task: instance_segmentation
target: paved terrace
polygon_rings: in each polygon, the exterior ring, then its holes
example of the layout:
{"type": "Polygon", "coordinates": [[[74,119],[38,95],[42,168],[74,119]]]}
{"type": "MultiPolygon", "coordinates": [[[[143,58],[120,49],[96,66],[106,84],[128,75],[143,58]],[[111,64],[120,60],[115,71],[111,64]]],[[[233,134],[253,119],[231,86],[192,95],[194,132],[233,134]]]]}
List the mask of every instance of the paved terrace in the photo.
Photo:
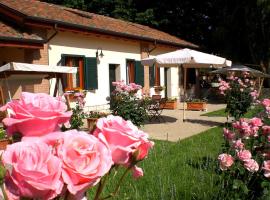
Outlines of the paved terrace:
{"type": "Polygon", "coordinates": [[[183,122],[183,112],[182,108],[183,104],[178,104],[178,108],[175,110],[169,110],[163,109],[162,115],[166,122],[155,120],[153,120],[145,125],[142,129],[149,134],[151,138],[156,139],[162,140],[177,141],[200,133],[206,130],[216,126],[221,125],[226,121],[226,117],[213,117],[201,116],[201,114],[221,109],[221,108],[225,108],[225,104],[211,104],[207,103],[207,111],[186,111],[186,122],[183,122]]]}

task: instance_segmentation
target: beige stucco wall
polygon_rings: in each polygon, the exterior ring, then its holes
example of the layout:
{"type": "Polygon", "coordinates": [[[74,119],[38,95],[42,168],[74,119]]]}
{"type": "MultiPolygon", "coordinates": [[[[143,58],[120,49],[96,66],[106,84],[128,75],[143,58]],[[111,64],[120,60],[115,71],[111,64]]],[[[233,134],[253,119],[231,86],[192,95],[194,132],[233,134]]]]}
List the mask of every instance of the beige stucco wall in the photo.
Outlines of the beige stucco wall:
{"type": "Polygon", "coordinates": [[[113,39],[109,38],[90,36],[65,32],[61,32],[57,35],[51,40],[48,47],[49,53],[49,64],[52,65],[60,64],[61,54],[82,55],[88,57],[96,57],[96,50],[101,47],[104,55],[104,58],[99,58],[100,62],[98,64],[98,90],[87,92],[86,102],[86,106],[106,105],[108,103],[105,98],[109,96],[109,64],[117,64],[120,70],[117,70],[118,74],[119,80],[126,80],[126,59],[141,60],[140,47],[139,42],[133,42],[113,39]]]}
{"type": "MultiPolygon", "coordinates": [[[[132,41],[128,40],[118,39],[107,37],[98,37],[95,35],[86,35],[78,34],[67,32],[59,32],[49,43],[48,47],[49,57],[49,65],[59,65],[61,58],[61,54],[82,55],[88,57],[96,57],[96,50],[101,47],[103,52],[104,57],[99,59],[101,61],[98,65],[98,89],[94,91],[88,91],[86,98],[86,106],[92,107],[105,105],[107,104],[106,97],[110,95],[109,92],[109,64],[116,64],[119,66],[116,75],[119,80],[126,80],[126,59],[141,60],[142,53],[141,52],[141,45],[139,41],[132,41]]],[[[177,88],[178,82],[176,82],[178,76],[172,68],[172,73],[170,73],[172,77],[167,80],[172,80],[168,89],[171,91],[167,93],[171,96],[178,96],[179,89],[177,88]]],[[[175,48],[169,48],[162,46],[157,45],[156,49],[151,52],[150,56],[168,52],[175,50],[175,48]]],[[[164,70],[162,67],[161,72],[161,85],[164,85],[164,70]]],[[[150,90],[150,94],[154,94],[154,90],[152,87],[150,90]]],[[[151,44],[148,46],[151,48],[151,44]]],[[[53,83],[53,80],[50,81],[53,83]]]]}

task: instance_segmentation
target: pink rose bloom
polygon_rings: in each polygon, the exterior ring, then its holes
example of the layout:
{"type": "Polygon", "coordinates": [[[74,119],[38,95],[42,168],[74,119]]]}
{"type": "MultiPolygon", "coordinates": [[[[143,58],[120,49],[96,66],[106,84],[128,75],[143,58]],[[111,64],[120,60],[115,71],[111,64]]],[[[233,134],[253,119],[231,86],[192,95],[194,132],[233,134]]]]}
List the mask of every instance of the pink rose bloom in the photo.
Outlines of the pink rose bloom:
{"type": "Polygon", "coordinates": [[[263,99],[261,102],[264,107],[270,107],[270,99],[263,99]]]}
{"type": "Polygon", "coordinates": [[[255,172],[259,170],[259,166],[257,162],[253,159],[248,159],[250,160],[246,160],[244,163],[244,166],[247,170],[251,172],[255,172]]]}
{"type": "Polygon", "coordinates": [[[270,126],[263,126],[262,129],[262,133],[265,135],[269,135],[270,133],[270,126]]]}
{"type": "Polygon", "coordinates": [[[238,158],[242,161],[245,161],[251,159],[252,156],[250,151],[248,150],[242,150],[237,153],[238,158]]]}
{"type": "Polygon", "coordinates": [[[143,170],[135,165],[136,166],[132,167],[132,174],[134,179],[137,179],[143,176],[143,170]]]}
{"type": "Polygon", "coordinates": [[[90,135],[85,132],[80,132],[76,130],[71,130],[63,133],[63,140],[59,142],[58,146],[56,148],[57,156],[61,159],[63,164],[62,169],[62,176],[64,181],[67,185],[67,188],[71,194],[75,195],[80,196],[86,191],[88,187],[93,186],[99,181],[101,177],[105,175],[110,169],[113,163],[112,161],[111,152],[109,148],[104,141],[99,140],[99,139],[92,135],[90,135]]]}
{"type": "Polygon", "coordinates": [[[219,162],[220,166],[221,171],[222,170],[226,170],[232,166],[234,162],[234,160],[232,156],[228,154],[227,154],[223,153],[225,154],[220,154],[218,157],[219,162]]]}
{"type": "Polygon", "coordinates": [[[108,143],[112,152],[113,162],[117,164],[124,164],[122,165],[130,164],[132,156],[136,154],[136,160],[141,160],[145,158],[148,154],[149,150],[153,147],[154,143],[148,140],[148,135],[142,131],[138,130],[138,128],[130,121],[125,121],[122,117],[110,115],[106,118],[100,118],[96,124],[97,128],[93,134],[100,138],[104,137],[108,143]]]}
{"type": "Polygon", "coordinates": [[[239,140],[234,141],[234,147],[235,149],[239,149],[240,150],[244,148],[244,144],[241,139],[237,139],[239,140]]]}
{"type": "Polygon", "coordinates": [[[230,129],[223,128],[223,136],[224,136],[226,140],[230,141],[234,139],[235,137],[235,133],[229,130],[230,129]]]}
{"type": "Polygon", "coordinates": [[[253,126],[262,126],[263,124],[261,119],[256,117],[255,117],[251,119],[250,122],[253,126]]]}
{"type": "Polygon", "coordinates": [[[20,132],[24,136],[40,136],[60,129],[60,125],[68,122],[73,112],[66,112],[67,108],[66,104],[59,99],[50,96],[46,94],[39,93],[35,94],[31,93],[23,92],[21,96],[20,100],[14,100],[8,103],[0,109],[2,111],[9,109],[11,112],[9,118],[4,118],[3,122],[7,127],[7,131],[9,135],[13,134],[15,132],[20,132]]]}
{"type": "Polygon", "coordinates": [[[51,153],[51,148],[47,144],[40,142],[19,142],[8,146],[6,150],[3,154],[3,163],[6,165],[12,165],[12,170],[7,176],[6,182],[6,186],[10,193],[14,194],[16,196],[38,199],[52,199],[62,192],[63,184],[61,177],[61,170],[62,164],[60,159],[55,156],[51,153]]]}
{"type": "Polygon", "coordinates": [[[263,167],[262,168],[264,171],[264,176],[268,178],[270,178],[270,160],[265,161],[263,163],[263,167]]]}

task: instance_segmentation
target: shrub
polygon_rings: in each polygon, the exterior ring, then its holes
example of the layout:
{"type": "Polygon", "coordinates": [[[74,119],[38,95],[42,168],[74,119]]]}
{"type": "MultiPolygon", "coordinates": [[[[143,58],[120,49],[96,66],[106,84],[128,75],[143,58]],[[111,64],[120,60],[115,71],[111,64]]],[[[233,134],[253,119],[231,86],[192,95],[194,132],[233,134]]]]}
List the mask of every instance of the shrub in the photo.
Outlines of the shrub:
{"type": "Polygon", "coordinates": [[[227,105],[225,110],[228,114],[236,119],[238,119],[246,113],[247,113],[253,102],[255,102],[258,96],[257,92],[254,87],[254,82],[248,78],[249,73],[243,73],[243,77],[241,78],[232,76],[227,80],[229,81],[221,80],[220,79],[219,88],[220,94],[226,95],[225,96],[225,100],[227,105]]]}
{"type": "Polygon", "coordinates": [[[265,112],[261,113],[259,117],[255,117],[251,119],[247,119],[241,118],[239,121],[235,121],[230,128],[224,128],[223,134],[226,141],[226,148],[225,149],[226,153],[219,155],[218,159],[220,164],[220,168],[222,172],[223,186],[220,194],[222,199],[264,199],[269,196],[270,184],[270,131],[269,115],[268,111],[270,107],[270,99],[266,99],[261,102],[265,109],[265,112]]]}
{"type": "Polygon", "coordinates": [[[126,120],[129,120],[137,126],[142,126],[147,118],[146,103],[144,100],[139,99],[136,95],[137,92],[142,88],[141,86],[134,83],[127,85],[122,81],[118,81],[120,82],[113,82],[113,84],[116,88],[115,89],[112,93],[110,100],[110,106],[113,115],[117,115],[120,116],[126,120]]]}

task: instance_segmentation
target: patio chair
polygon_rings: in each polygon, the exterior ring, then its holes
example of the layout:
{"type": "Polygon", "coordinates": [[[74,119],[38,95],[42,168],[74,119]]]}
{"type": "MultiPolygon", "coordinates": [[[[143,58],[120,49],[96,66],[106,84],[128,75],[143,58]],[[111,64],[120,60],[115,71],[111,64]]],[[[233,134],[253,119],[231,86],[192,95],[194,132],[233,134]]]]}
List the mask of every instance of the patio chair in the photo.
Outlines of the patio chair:
{"type": "Polygon", "coordinates": [[[163,111],[165,105],[166,99],[162,98],[161,97],[161,96],[159,95],[154,95],[153,94],[152,99],[148,107],[148,111],[149,121],[152,121],[154,118],[154,120],[158,120],[160,123],[162,119],[165,123],[165,121],[164,117],[161,115],[163,111]],[[159,96],[160,96],[159,98],[158,96],[159,96]]]}

